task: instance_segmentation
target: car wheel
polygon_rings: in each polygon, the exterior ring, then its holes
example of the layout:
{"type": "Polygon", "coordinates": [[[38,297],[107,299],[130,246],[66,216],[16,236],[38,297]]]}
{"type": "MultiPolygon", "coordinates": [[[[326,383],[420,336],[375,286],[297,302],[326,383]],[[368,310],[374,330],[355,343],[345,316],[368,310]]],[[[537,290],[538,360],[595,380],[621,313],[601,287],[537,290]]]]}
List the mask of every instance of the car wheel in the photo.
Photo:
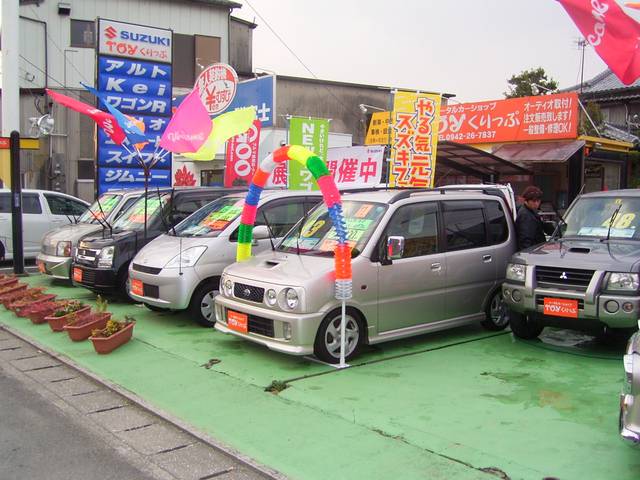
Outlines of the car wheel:
{"type": "Polygon", "coordinates": [[[167,309],[146,303],[143,304],[150,310],[154,312],[166,312],[169,310],[167,309]]]}
{"type": "MultiPolygon", "coordinates": [[[[334,364],[340,362],[340,346],[341,342],[340,331],[342,315],[340,310],[334,310],[324,318],[317,332],[314,344],[314,353],[317,358],[328,363],[334,364]]],[[[346,328],[345,361],[352,359],[357,355],[362,343],[364,332],[364,328],[362,320],[352,312],[347,311],[346,316],[346,328]]]]}
{"type": "Polygon", "coordinates": [[[214,298],[219,292],[218,282],[208,282],[198,288],[194,293],[190,302],[189,311],[194,320],[200,325],[208,327],[213,327],[215,324],[215,307],[214,298]]]}
{"type": "Polygon", "coordinates": [[[499,331],[505,329],[509,322],[509,312],[503,300],[502,290],[498,289],[493,294],[485,310],[486,319],[481,322],[481,325],[486,329],[492,331],[499,331]]]}
{"type": "Polygon", "coordinates": [[[509,320],[511,329],[515,336],[522,339],[534,339],[538,337],[544,328],[544,326],[529,316],[519,313],[520,312],[509,311],[509,320]]]}

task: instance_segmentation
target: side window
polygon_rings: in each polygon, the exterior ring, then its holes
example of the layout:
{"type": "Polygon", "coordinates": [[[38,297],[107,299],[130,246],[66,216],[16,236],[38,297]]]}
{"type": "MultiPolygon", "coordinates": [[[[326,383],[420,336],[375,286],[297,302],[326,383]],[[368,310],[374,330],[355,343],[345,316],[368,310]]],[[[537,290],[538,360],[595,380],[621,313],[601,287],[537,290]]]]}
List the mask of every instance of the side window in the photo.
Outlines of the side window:
{"type": "Polygon", "coordinates": [[[275,237],[283,237],[304,214],[304,198],[292,198],[287,200],[287,203],[275,202],[271,205],[267,204],[259,211],[256,220],[255,225],[264,225],[268,224],[275,237]]]}
{"type": "MultiPolygon", "coordinates": [[[[50,210],[53,215],[74,215],[75,213],[72,204],[70,200],[64,197],[56,195],[49,195],[45,194],[45,198],[48,204],[50,210]]],[[[24,202],[26,206],[26,201],[24,201],[24,202]]]]}
{"type": "Polygon", "coordinates": [[[489,244],[493,245],[501,243],[507,240],[508,236],[508,225],[502,205],[496,201],[488,201],[484,203],[486,219],[487,219],[488,229],[489,244]]]}
{"type": "Polygon", "coordinates": [[[431,254],[438,251],[437,202],[426,202],[424,203],[401,206],[391,219],[387,228],[386,236],[402,236],[406,239],[402,258],[407,258],[431,254]]]}
{"type": "Polygon", "coordinates": [[[447,251],[451,251],[475,248],[487,245],[485,223],[483,212],[483,205],[481,201],[451,201],[449,202],[443,202],[444,216],[444,224],[446,239],[447,251]]]}
{"type": "Polygon", "coordinates": [[[138,200],[138,197],[132,197],[125,201],[125,202],[122,207],[118,212],[115,218],[113,219],[115,220],[124,214],[128,209],[132,205],[138,200]]]}
{"type": "Polygon", "coordinates": [[[68,199],[73,215],[78,216],[82,215],[87,209],[88,207],[84,204],[74,200],[68,199]]]}
{"type": "Polygon", "coordinates": [[[177,224],[189,216],[209,201],[205,199],[187,198],[178,199],[175,203],[175,209],[172,213],[173,219],[173,223],[177,224]]]}
{"type": "Polygon", "coordinates": [[[22,207],[23,213],[30,214],[41,214],[42,210],[38,194],[23,194],[22,197],[23,204],[22,207]]]}
{"type": "Polygon", "coordinates": [[[11,208],[10,193],[0,193],[0,213],[11,213],[11,208]]]}

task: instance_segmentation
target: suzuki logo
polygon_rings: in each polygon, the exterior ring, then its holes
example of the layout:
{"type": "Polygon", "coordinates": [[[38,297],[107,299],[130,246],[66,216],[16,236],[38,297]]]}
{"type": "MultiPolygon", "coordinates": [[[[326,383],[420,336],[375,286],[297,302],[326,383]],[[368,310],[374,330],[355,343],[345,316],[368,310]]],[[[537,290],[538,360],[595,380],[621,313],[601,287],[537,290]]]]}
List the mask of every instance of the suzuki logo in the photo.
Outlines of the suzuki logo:
{"type": "Polygon", "coordinates": [[[246,288],[243,290],[243,294],[245,297],[249,297],[251,294],[251,293],[250,289],[246,288]]]}
{"type": "Polygon", "coordinates": [[[110,26],[105,29],[105,35],[110,39],[112,39],[116,37],[117,35],[117,30],[112,26],[110,26]]]}
{"type": "Polygon", "coordinates": [[[563,280],[567,280],[568,278],[567,273],[563,271],[559,278],[563,280]]]}

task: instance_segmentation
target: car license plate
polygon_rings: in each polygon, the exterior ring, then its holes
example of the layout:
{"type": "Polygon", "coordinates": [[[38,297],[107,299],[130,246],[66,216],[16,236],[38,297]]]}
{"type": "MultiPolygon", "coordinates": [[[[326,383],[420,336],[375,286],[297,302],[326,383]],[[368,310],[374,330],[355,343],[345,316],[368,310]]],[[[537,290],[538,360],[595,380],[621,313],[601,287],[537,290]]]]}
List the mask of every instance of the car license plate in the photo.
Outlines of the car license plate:
{"type": "Polygon", "coordinates": [[[44,262],[38,262],[38,269],[40,273],[46,273],[46,270],[44,262]]]}
{"type": "Polygon", "coordinates": [[[230,329],[240,332],[244,333],[248,333],[248,316],[245,314],[229,310],[228,309],[227,314],[227,324],[230,329]]]}
{"type": "Polygon", "coordinates": [[[77,282],[82,282],[82,271],[81,269],[76,267],[76,268],[73,269],[73,280],[77,282]]]}
{"type": "Polygon", "coordinates": [[[143,282],[141,280],[137,279],[132,279],[131,284],[131,293],[136,295],[143,296],[144,290],[143,282]]]}
{"type": "Polygon", "coordinates": [[[574,318],[578,318],[578,301],[574,299],[550,298],[544,297],[544,308],[543,313],[546,315],[574,318]]]}

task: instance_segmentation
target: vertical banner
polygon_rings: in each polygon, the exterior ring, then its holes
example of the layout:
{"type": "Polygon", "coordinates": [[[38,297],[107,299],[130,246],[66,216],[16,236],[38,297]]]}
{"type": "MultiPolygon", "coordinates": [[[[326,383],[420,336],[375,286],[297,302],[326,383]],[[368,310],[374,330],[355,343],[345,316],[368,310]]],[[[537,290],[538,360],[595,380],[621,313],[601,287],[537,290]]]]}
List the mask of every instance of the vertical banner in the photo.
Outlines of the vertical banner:
{"type": "Polygon", "coordinates": [[[441,99],[440,95],[425,94],[410,92],[399,92],[395,94],[391,130],[392,128],[390,186],[407,187],[433,187],[436,163],[436,153],[438,136],[441,99]]]}
{"type": "MultiPolygon", "coordinates": [[[[313,118],[293,117],[290,119],[289,136],[289,144],[294,145],[301,145],[311,150],[326,163],[329,134],[329,120],[325,119],[313,118]]],[[[318,190],[319,188],[314,180],[310,171],[297,162],[287,162],[289,167],[289,189],[294,190],[318,190]]]]}
{"type": "Polygon", "coordinates": [[[241,186],[249,185],[250,181],[258,166],[258,157],[261,123],[259,120],[254,120],[253,125],[247,132],[236,136],[227,141],[226,160],[224,172],[224,187],[241,186]]]}
{"type": "MultiPolygon", "coordinates": [[[[97,51],[97,70],[96,89],[104,94],[105,101],[122,112],[143,123],[145,132],[151,139],[141,149],[141,155],[146,164],[152,160],[163,132],[172,114],[172,30],[163,29],[103,19],[98,20],[99,47],[97,51]]],[[[99,130],[97,145],[98,193],[120,188],[141,188],[144,184],[144,175],[136,154],[132,154],[122,146],[117,145],[103,132],[99,130]]],[[[172,155],[168,154],[150,171],[149,186],[171,186],[172,155]]],[[[104,110],[106,106],[99,100],[98,107],[104,110]]]]}

